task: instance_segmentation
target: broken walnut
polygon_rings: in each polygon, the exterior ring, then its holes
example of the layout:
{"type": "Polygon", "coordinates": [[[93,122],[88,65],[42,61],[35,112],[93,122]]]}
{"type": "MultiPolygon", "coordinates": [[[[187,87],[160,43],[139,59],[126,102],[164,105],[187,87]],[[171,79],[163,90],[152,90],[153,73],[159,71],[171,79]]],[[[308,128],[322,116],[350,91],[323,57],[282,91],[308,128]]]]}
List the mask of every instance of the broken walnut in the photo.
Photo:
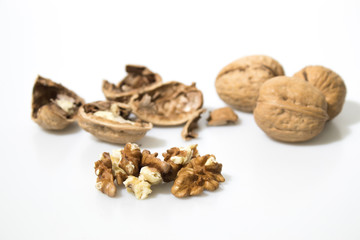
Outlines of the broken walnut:
{"type": "Polygon", "coordinates": [[[116,193],[116,187],[114,181],[114,177],[112,171],[112,165],[110,157],[111,156],[107,153],[103,153],[101,157],[101,159],[96,162],[95,163],[95,174],[98,176],[96,181],[96,185],[95,185],[97,189],[106,194],[110,197],[114,197],[116,193]]]}
{"type": "Polygon", "coordinates": [[[130,117],[131,110],[127,104],[108,101],[99,101],[86,104],[79,109],[78,118],[78,122],[80,127],[89,132],[101,140],[114,143],[124,144],[128,142],[135,142],[143,137],[146,133],[146,132],[152,128],[152,124],[136,119],[130,117]]]}
{"type": "Polygon", "coordinates": [[[201,114],[205,112],[207,110],[203,109],[200,109],[196,111],[189,117],[189,119],[184,126],[182,131],[181,134],[182,138],[187,141],[198,137],[198,135],[194,130],[198,128],[198,122],[201,116],[201,114]]]}
{"type": "Polygon", "coordinates": [[[221,174],[222,168],[222,164],[215,161],[215,156],[211,155],[206,155],[194,158],[184,167],[179,171],[173,185],[171,189],[172,194],[179,198],[201,194],[205,190],[212,191],[216,190],[219,186],[219,182],[224,182],[225,180],[221,174]]]}
{"type": "Polygon", "coordinates": [[[71,123],[75,121],[78,110],[80,106],[84,104],[84,100],[77,95],[72,91],[66,88],[60,84],[54,82],[49,79],[38,76],[36,80],[33,88],[32,99],[32,111],[31,116],[34,121],[40,126],[45,129],[54,130],[59,130],[63,129],[71,123]]]}
{"type": "Polygon", "coordinates": [[[144,66],[134,65],[126,65],[126,71],[128,74],[124,79],[117,84],[112,84],[105,80],[103,82],[102,89],[105,96],[107,100],[122,102],[127,104],[133,94],[140,93],[153,86],[158,85],[162,82],[160,75],[154,73],[144,66]]]}
{"type": "Polygon", "coordinates": [[[231,124],[236,123],[238,119],[238,117],[233,110],[229,107],[224,107],[222,108],[216,109],[210,112],[210,115],[207,120],[209,126],[215,126],[231,124]]]}
{"type": "Polygon", "coordinates": [[[201,108],[203,103],[203,96],[201,91],[195,87],[195,83],[189,86],[187,86],[179,82],[172,81],[153,87],[142,93],[136,95],[131,99],[129,104],[132,109],[134,114],[141,119],[152,123],[156,125],[167,126],[179,125],[185,123],[192,116],[193,112],[201,108]]]}

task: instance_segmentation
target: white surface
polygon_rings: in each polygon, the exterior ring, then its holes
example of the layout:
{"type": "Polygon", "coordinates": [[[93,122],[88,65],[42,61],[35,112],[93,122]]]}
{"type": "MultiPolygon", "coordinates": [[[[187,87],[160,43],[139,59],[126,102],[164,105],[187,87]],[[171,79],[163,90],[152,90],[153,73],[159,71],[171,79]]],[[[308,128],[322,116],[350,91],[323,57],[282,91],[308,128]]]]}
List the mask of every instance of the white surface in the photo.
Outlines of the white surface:
{"type": "Polygon", "coordinates": [[[359,159],[360,113],[359,75],[360,57],[360,7],[358,1],[263,1],[239,2],[183,1],[175,3],[168,1],[83,1],[24,1],[0,0],[0,74],[1,80],[0,97],[2,108],[0,196],[0,239],[166,239],[339,239],[360,240],[360,163],[359,159]],[[204,117],[200,122],[199,138],[187,143],[180,138],[181,128],[153,128],[140,143],[141,147],[161,153],[171,147],[197,143],[201,154],[213,153],[223,165],[223,174],[226,180],[217,191],[186,199],[178,199],[170,194],[170,184],[154,188],[150,199],[138,201],[122,187],[116,198],[109,198],[95,189],[95,175],[92,167],[101,152],[110,151],[118,146],[99,141],[75,125],[62,132],[44,131],[29,119],[32,85],[38,73],[72,89],[89,102],[102,99],[101,84],[103,78],[115,83],[125,76],[124,66],[128,63],[142,64],[159,73],[165,81],[178,80],[188,84],[194,81],[204,93],[205,107],[211,109],[226,106],[215,93],[214,80],[220,68],[237,58],[252,54],[267,54],[278,60],[284,67],[287,74],[291,75],[306,65],[321,64],[338,72],[346,82],[348,93],[343,112],[329,124],[321,135],[309,142],[298,144],[284,144],[269,139],[256,125],[251,114],[237,112],[241,120],[237,126],[217,127],[206,127],[204,117]]]}

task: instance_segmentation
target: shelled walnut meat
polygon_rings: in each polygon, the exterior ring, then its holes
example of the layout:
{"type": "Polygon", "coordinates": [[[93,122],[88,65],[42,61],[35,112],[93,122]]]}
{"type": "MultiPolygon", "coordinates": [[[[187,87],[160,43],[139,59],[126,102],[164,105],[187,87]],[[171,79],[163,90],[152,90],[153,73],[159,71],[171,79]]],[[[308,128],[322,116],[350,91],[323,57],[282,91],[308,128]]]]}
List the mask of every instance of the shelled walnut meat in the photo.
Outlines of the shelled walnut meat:
{"type": "Polygon", "coordinates": [[[159,74],[154,73],[150,70],[144,66],[136,65],[126,65],[126,71],[128,74],[125,78],[116,85],[111,83],[106,80],[103,81],[102,90],[107,100],[116,101],[120,102],[127,103],[134,94],[140,93],[151,87],[161,84],[162,80],[159,74]]]}
{"type": "Polygon", "coordinates": [[[194,158],[183,168],[179,171],[173,185],[171,189],[172,194],[180,198],[188,196],[198,195],[205,190],[212,191],[216,190],[219,186],[219,182],[224,182],[225,178],[221,175],[222,165],[216,161],[215,156],[211,155],[206,155],[194,158]]]}
{"type": "Polygon", "coordinates": [[[292,77],[276,77],[266,82],[262,85],[256,107],[254,111],[254,117],[257,124],[267,135],[277,140],[287,142],[299,142],[306,141],[315,137],[322,131],[328,118],[327,109],[327,104],[324,95],[315,87],[303,79],[292,77]]]}
{"type": "Polygon", "coordinates": [[[343,105],[345,101],[346,91],[346,87],[344,82],[342,78],[338,74],[331,70],[322,66],[307,66],[298,72],[294,74],[294,77],[302,78],[320,90],[325,96],[328,107],[327,108],[327,112],[329,116],[329,120],[330,120],[337,116],[341,112],[343,105]]]}
{"type": "Polygon", "coordinates": [[[49,79],[38,76],[36,80],[33,88],[32,97],[32,111],[31,116],[33,121],[34,121],[40,126],[45,129],[54,130],[59,130],[63,129],[71,123],[75,121],[79,107],[84,104],[84,100],[72,91],[68,89],[60,84],[54,82],[49,79]]]}
{"type": "Polygon", "coordinates": [[[152,124],[135,118],[130,118],[131,110],[127,104],[108,101],[99,101],[86,104],[79,109],[78,118],[78,122],[80,127],[102,140],[108,142],[122,144],[129,142],[135,142],[145,136],[146,132],[152,128],[152,124]]]}
{"type": "Polygon", "coordinates": [[[224,67],[217,76],[215,84],[217,93],[222,100],[236,109],[246,112],[253,112],[259,93],[259,89],[264,82],[273,77],[284,75],[284,71],[282,66],[277,61],[270,57],[261,55],[254,55],[241,58],[224,67]]]}
{"type": "Polygon", "coordinates": [[[172,82],[163,83],[162,85],[154,87],[142,93],[136,95],[131,99],[129,104],[132,109],[134,114],[141,119],[153,123],[154,125],[167,126],[173,126],[182,124],[189,120],[194,112],[202,107],[203,101],[203,96],[201,91],[195,87],[195,83],[189,86],[187,86],[179,82],[172,81],[172,82]]]}

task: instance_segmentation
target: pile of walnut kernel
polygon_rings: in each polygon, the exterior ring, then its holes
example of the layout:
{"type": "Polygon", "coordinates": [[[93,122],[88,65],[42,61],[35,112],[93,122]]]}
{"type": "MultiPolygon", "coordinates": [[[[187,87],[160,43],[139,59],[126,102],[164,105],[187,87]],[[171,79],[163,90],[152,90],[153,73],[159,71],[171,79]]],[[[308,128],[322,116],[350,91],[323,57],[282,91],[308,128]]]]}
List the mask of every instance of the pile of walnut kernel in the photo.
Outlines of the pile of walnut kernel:
{"type": "Polygon", "coordinates": [[[159,159],[157,153],[152,153],[147,150],[141,151],[138,145],[134,143],[127,143],[123,149],[115,150],[110,154],[104,151],[99,160],[95,162],[95,174],[97,175],[96,186],[97,189],[111,197],[116,195],[117,188],[115,184],[115,179],[118,186],[124,184],[128,192],[134,192],[136,199],[145,199],[152,193],[151,186],[165,182],[170,182],[175,181],[171,189],[172,194],[179,198],[201,194],[204,190],[213,191],[219,187],[219,183],[226,181],[221,174],[222,168],[222,164],[217,162],[214,155],[208,155],[200,156],[197,149],[197,145],[191,145],[187,147],[173,147],[162,154],[164,160],[159,159]]]}

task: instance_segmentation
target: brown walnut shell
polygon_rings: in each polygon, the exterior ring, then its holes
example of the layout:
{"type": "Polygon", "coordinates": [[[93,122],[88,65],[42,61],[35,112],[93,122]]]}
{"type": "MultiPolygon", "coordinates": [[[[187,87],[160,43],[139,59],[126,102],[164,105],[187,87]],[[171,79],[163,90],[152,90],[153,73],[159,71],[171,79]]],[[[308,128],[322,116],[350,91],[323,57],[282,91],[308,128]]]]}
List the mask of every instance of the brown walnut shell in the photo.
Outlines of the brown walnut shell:
{"type": "Polygon", "coordinates": [[[292,77],[283,77],[274,78],[264,83],[260,89],[259,97],[254,112],[254,117],[257,124],[267,135],[276,140],[287,142],[300,142],[309,140],[318,135],[323,129],[328,117],[326,110],[327,104],[324,95],[316,88],[309,83],[301,79],[292,77]]]}
{"type": "Polygon", "coordinates": [[[102,90],[107,100],[116,101],[126,103],[128,103],[130,99],[134,94],[139,93],[145,91],[149,88],[161,84],[162,80],[161,75],[154,73],[144,66],[136,65],[126,65],[126,71],[128,74],[125,78],[116,85],[111,83],[106,80],[103,81],[102,90]]]}
{"type": "Polygon", "coordinates": [[[341,112],[343,105],[345,101],[346,91],[346,87],[344,82],[342,78],[336,73],[329,69],[322,66],[307,66],[298,72],[294,74],[294,77],[298,77],[304,79],[317,88],[324,94],[328,105],[327,111],[329,116],[329,120],[330,120],[337,116],[341,112]]]}
{"type": "Polygon", "coordinates": [[[192,116],[194,112],[202,107],[203,101],[203,96],[201,91],[195,87],[195,83],[189,86],[183,84],[179,82],[173,81],[171,82],[163,83],[162,85],[154,87],[142,93],[136,95],[131,99],[129,104],[133,111],[133,113],[141,119],[152,123],[156,125],[165,126],[171,126],[183,124],[192,116]]]}
{"type": "Polygon", "coordinates": [[[131,119],[129,118],[131,110],[127,104],[109,101],[99,101],[95,102],[86,104],[79,109],[78,116],[78,123],[80,127],[92,134],[98,138],[104,141],[113,143],[124,144],[128,142],[135,142],[145,136],[146,132],[152,128],[152,124],[147,122],[142,121],[138,119],[131,119]],[[103,111],[110,111],[111,107],[115,105],[119,110],[118,116],[125,120],[121,122],[113,120],[108,119],[94,115],[96,112],[103,111]]]}
{"type": "Polygon", "coordinates": [[[32,97],[32,111],[31,116],[32,120],[45,129],[54,130],[59,130],[63,129],[71,123],[75,121],[78,110],[80,106],[84,104],[84,100],[72,91],[61,85],[39,75],[36,80],[33,88],[32,97]],[[57,101],[61,98],[71,99],[71,107],[68,112],[61,108],[57,101]]]}
{"type": "Polygon", "coordinates": [[[267,80],[274,77],[284,75],[284,71],[281,65],[275,60],[267,56],[255,55],[241,58],[231,63],[223,68],[218,75],[215,82],[216,90],[219,96],[223,101],[237,109],[246,112],[252,112],[255,107],[261,85],[267,80]]]}

